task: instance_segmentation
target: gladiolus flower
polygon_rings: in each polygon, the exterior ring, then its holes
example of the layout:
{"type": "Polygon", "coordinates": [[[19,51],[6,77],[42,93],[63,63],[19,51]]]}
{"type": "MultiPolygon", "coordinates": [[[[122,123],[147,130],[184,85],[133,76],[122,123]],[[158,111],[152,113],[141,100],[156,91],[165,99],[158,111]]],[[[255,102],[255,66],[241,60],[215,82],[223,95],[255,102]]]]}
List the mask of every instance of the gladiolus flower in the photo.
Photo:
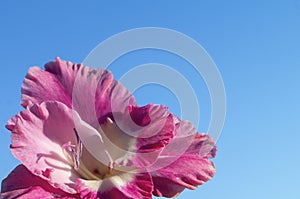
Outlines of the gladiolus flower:
{"type": "Polygon", "coordinates": [[[79,64],[64,61],[58,59],[45,65],[45,70],[35,67],[31,67],[23,82],[21,104],[25,109],[9,120],[6,128],[11,131],[11,152],[22,164],[18,166],[2,181],[1,198],[70,198],[107,199],[111,198],[126,199],[152,198],[152,196],[175,197],[182,192],[185,188],[194,189],[212,178],[215,173],[214,165],[209,159],[215,157],[216,149],[214,141],[206,134],[199,134],[190,122],[181,120],[171,113],[164,106],[151,104],[141,107],[137,105],[133,96],[120,83],[115,80],[109,71],[102,69],[95,69],[79,64]]]}

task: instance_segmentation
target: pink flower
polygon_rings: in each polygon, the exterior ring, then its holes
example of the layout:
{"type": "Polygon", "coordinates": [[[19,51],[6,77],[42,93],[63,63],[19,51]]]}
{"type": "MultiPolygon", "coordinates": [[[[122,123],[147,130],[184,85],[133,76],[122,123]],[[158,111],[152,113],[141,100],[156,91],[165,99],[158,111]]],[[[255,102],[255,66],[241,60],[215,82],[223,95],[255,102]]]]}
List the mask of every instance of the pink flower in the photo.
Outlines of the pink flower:
{"type": "Polygon", "coordinates": [[[45,70],[35,67],[30,68],[22,86],[22,96],[21,103],[25,109],[9,120],[6,128],[10,130],[12,139],[11,152],[23,164],[18,166],[2,181],[1,198],[93,198],[105,199],[112,198],[127,199],[152,198],[152,195],[168,197],[175,197],[186,188],[195,189],[200,185],[211,179],[215,173],[214,164],[208,159],[215,157],[216,148],[212,139],[207,134],[198,134],[192,124],[186,121],[181,121],[174,115],[168,112],[167,107],[152,104],[142,107],[137,106],[134,98],[121,84],[114,80],[112,74],[106,70],[101,69],[97,70],[78,64],[63,61],[57,58],[55,62],[51,62],[45,65],[45,70]]]}

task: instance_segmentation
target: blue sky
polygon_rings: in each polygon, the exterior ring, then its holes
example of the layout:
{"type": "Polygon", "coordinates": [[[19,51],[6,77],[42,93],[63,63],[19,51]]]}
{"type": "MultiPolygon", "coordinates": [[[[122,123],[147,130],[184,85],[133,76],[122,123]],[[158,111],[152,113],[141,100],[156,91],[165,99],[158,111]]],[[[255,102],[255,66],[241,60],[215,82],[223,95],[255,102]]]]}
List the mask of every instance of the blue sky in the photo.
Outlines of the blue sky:
{"type": "MultiPolygon", "coordinates": [[[[214,161],[217,168],[217,173],[214,179],[195,191],[186,191],[178,198],[229,199],[241,199],[266,198],[279,199],[283,198],[296,199],[300,198],[299,184],[300,174],[300,149],[299,145],[300,135],[300,77],[300,0],[272,1],[185,1],[170,0],[162,1],[111,1],[105,4],[98,1],[85,2],[81,1],[10,1],[6,0],[0,2],[0,50],[1,60],[0,87],[1,91],[0,106],[0,151],[0,179],[4,178],[18,163],[9,152],[10,136],[4,126],[7,120],[22,109],[20,105],[20,87],[27,70],[32,65],[40,66],[58,56],[66,60],[81,62],[95,46],[112,35],[129,29],[148,26],[169,28],[183,33],[193,38],[205,48],[217,65],[224,81],[227,95],[227,111],[226,122],[221,136],[217,143],[219,150],[217,157],[214,161]]],[[[199,81],[199,93],[201,112],[199,131],[205,131],[210,119],[210,106],[208,93],[201,78],[196,79],[183,61],[167,53],[150,50],[142,53],[133,53],[120,58],[110,67],[117,78],[130,67],[149,62],[165,63],[184,73],[191,83],[199,81]]],[[[144,104],[151,102],[169,105],[171,111],[180,114],[178,103],[173,95],[167,90],[155,86],[141,88],[136,94],[139,103],[144,104]]]]}

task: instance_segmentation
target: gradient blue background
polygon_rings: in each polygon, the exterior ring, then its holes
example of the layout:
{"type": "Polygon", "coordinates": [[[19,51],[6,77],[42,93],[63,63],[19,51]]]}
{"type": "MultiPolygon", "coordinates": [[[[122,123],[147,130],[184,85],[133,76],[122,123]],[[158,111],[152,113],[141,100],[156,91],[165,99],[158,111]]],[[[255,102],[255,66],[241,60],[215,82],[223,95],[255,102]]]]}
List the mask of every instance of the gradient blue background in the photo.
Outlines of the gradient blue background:
{"type": "MultiPolygon", "coordinates": [[[[300,0],[248,1],[180,1],[172,0],[156,1],[112,1],[105,3],[98,1],[25,1],[3,0],[0,4],[0,54],[1,58],[0,89],[1,93],[0,104],[0,151],[0,179],[4,178],[18,163],[9,152],[10,136],[4,126],[7,120],[22,109],[20,105],[20,87],[29,66],[36,65],[40,66],[57,56],[75,62],[81,62],[96,45],[110,36],[128,29],[147,26],[155,26],[169,28],[179,31],[193,38],[205,48],[216,63],[223,78],[227,94],[227,112],[226,123],[218,143],[219,151],[215,163],[218,171],[214,179],[195,191],[186,191],[178,198],[229,199],[242,199],[265,198],[280,199],[284,198],[295,199],[300,198],[300,154],[299,140],[300,136],[300,27],[300,0]]],[[[198,87],[201,110],[201,124],[198,131],[205,131],[209,122],[210,113],[209,95],[200,77],[194,77],[190,69],[185,62],[165,52],[151,51],[130,54],[119,59],[111,67],[117,78],[133,66],[149,62],[165,63],[181,71],[192,82],[200,82],[198,87]]],[[[180,114],[179,103],[170,92],[158,86],[147,86],[135,92],[140,105],[150,102],[167,104],[174,113],[180,114]]]]}

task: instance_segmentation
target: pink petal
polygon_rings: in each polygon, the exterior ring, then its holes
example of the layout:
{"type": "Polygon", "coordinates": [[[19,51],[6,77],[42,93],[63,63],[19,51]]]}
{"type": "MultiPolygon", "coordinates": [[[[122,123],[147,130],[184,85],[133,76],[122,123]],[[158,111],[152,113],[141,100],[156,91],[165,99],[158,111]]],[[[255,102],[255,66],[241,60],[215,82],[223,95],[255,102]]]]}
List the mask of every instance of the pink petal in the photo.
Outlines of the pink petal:
{"type": "MultiPolygon", "coordinates": [[[[166,167],[150,173],[152,177],[154,186],[154,193],[156,196],[173,197],[177,195],[184,190],[184,188],[192,189],[196,189],[198,186],[203,184],[214,176],[215,172],[214,166],[212,162],[206,159],[199,157],[191,155],[184,155],[166,167]],[[162,183],[163,181],[169,183],[162,183]]],[[[168,158],[161,158],[158,162],[165,165],[164,161],[169,162],[168,158]]]]}
{"type": "MultiPolygon", "coordinates": [[[[143,167],[149,166],[155,162],[158,156],[174,135],[174,127],[173,116],[169,113],[167,108],[161,105],[153,105],[151,104],[143,107],[131,106],[128,107],[128,112],[120,116],[116,115],[114,118],[119,128],[122,130],[123,134],[128,135],[130,139],[126,139],[128,144],[132,140],[136,140],[131,145],[131,147],[127,147],[131,155],[127,156],[126,163],[125,165],[143,167]]],[[[114,140],[118,140],[121,136],[115,136],[114,140]]],[[[124,138],[121,140],[125,140],[124,138]]],[[[122,163],[118,162],[123,165],[122,163]]]]}
{"type": "Polygon", "coordinates": [[[106,116],[112,116],[112,112],[124,112],[128,105],[134,105],[135,103],[134,97],[129,92],[129,91],[114,79],[112,74],[106,70],[102,69],[94,69],[84,66],[81,64],[74,64],[70,62],[63,61],[57,58],[55,62],[50,62],[45,65],[45,71],[35,67],[30,68],[22,87],[22,98],[21,102],[25,108],[30,103],[40,103],[44,101],[51,100],[59,101],[76,110],[82,119],[97,129],[99,127],[98,120],[101,123],[106,120],[106,116]]]}
{"type": "Polygon", "coordinates": [[[144,126],[148,125],[151,121],[150,114],[149,116],[150,108],[154,105],[149,105],[151,104],[142,107],[134,106],[129,106],[129,113],[131,118],[136,124],[140,126],[144,126]]]}
{"type": "Polygon", "coordinates": [[[214,141],[209,135],[202,133],[200,134],[196,134],[196,135],[193,140],[193,141],[190,145],[185,154],[197,154],[202,157],[205,158],[213,158],[215,157],[217,152],[217,148],[214,141]]]}
{"type": "Polygon", "coordinates": [[[178,184],[176,184],[170,179],[169,179],[162,177],[152,177],[153,181],[154,179],[153,185],[154,183],[154,188],[153,195],[161,197],[173,198],[178,196],[185,188],[185,187],[178,184]]]}
{"type": "Polygon", "coordinates": [[[71,107],[71,98],[66,91],[59,81],[56,77],[56,76],[37,67],[31,67],[28,71],[28,72],[23,82],[22,89],[22,95],[21,104],[25,107],[33,103],[37,103],[39,104],[44,101],[49,100],[53,100],[62,102],[68,106],[71,107]]]}
{"type": "Polygon", "coordinates": [[[50,62],[45,65],[45,71],[46,71],[54,75],[55,77],[60,83],[66,92],[68,96],[72,96],[73,88],[73,87],[77,74],[82,71],[84,66],[82,64],[78,64],[67,61],[63,61],[58,56],[55,61],[50,62]]]}
{"type": "Polygon", "coordinates": [[[9,174],[7,178],[2,181],[1,193],[0,198],[7,199],[17,198],[20,199],[29,199],[27,198],[36,199],[41,199],[39,198],[48,199],[54,199],[58,198],[69,199],[79,198],[79,195],[75,195],[69,194],[59,189],[53,187],[46,181],[34,175],[23,165],[19,165],[9,174]]]}
{"type": "Polygon", "coordinates": [[[181,156],[186,153],[188,149],[192,144],[197,133],[196,129],[195,128],[190,122],[186,121],[180,121],[176,116],[172,115],[171,115],[173,119],[172,121],[174,137],[167,143],[163,149],[159,154],[159,157],[157,157],[155,162],[150,166],[149,164],[148,167],[148,171],[150,172],[154,170],[158,170],[167,166],[178,159],[181,156]],[[168,161],[157,161],[163,158],[167,158],[168,161]]]}
{"type": "Polygon", "coordinates": [[[50,100],[59,101],[65,104],[70,107],[72,107],[72,95],[74,82],[76,78],[77,73],[84,67],[79,64],[73,64],[73,63],[60,60],[60,58],[56,58],[56,61],[47,63],[45,66],[45,71],[37,67],[31,67],[28,72],[23,83],[22,88],[22,98],[21,103],[25,108],[28,104],[35,103],[41,104],[41,102],[50,100]]]}
{"type": "Polygon", "coordinates": [[[148,199],[152,198],[153,184],[152,186],[151,176],[147,173],[129,174],[131,173],[124,173],[117,176],[110,177],[103,180],[95,181],[90,181],[86,180],[78,179],[77,183],[78,187],[78,191],[82,198],[96,199],[106,199],[110,198],[125,199],[133,199],[131,198],[140,199],[138,198],[148,199]]]}
{"type": "Polygon", "coordinates": [[[18,159],[34,174],[46,180],[55,187],[60,188],[65,191],[71,193],[76,193],[74,182],[78,176],[73,169],[72,164],[72,160],[65,155],[62,148],[63,145],[69,142],[76,143],[76,137],[74,132],[73,113],[66,105],[58,102],[44,102],[39,105],[35,104],[28,106],[26,110],[22,111],[8,122],[7,128],[12,131],[12,139],[11,150],[13,155],[18,159]]]}
{"type": "Polygon", "coordinates": [[[214,158],[216,151],[215,142],[206,134],[197,134],[195,129],[191,123],[184,121],[179,121],[178,119],[176,126],[177,126],[175,136],[165,148],[156,161],[148,170],[151,171],[154,187],[154,194],[157,196],[174,197],[184,190],[184,188],[195,189],[213,177],[215,173],[215,168],[212,162],[207,158],[214,158]]]}
{"type": "Polygon", "coordinates": [[[79,114],[82,119],[83,120],[92,126],[97,129],[100,127],[99,123],[101,124],[105,122],[108,117],[113,118],[114,117],[113,113],[124,113],[129,105],[135,104],[134,98],[127,89],[115,80],[114,81],[113,76],[109,71],[101,69],[96,70],[88,67],[84,67],[81,72],[77,75],[73,90],[72,97],[73,103],[73,107],[79,114]]]}
{"type": "Polygon", "coordinates": [[[147,115],[144,107],[135,108],[130,112],[133,118],[140,118],[140,122],[144,122],[146,117],[147,123],[143,123],[143,127],[139,130],[137,138],[137,152],[143,153],[155,151],[161,149],[168,144],[169,141],[173,138],[174,134],[174,127],[173,116],[169,113],[167,108],[161,105],[146,105],[148,111],[147,115]],[[141,117],[142,114],[145,117],[141,117]],[[148,122],[148,117],[150,119],[148,122]]]}

